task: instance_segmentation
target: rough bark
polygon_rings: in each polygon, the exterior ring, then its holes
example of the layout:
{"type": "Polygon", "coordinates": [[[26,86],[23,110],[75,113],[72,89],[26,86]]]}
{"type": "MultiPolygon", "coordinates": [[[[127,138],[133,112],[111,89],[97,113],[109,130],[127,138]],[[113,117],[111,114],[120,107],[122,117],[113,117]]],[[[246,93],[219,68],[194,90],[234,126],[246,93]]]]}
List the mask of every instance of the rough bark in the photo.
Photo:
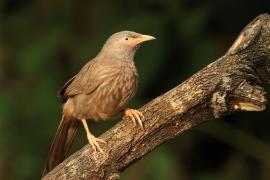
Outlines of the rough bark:
{"type": "Polygon", "coordinates": [[[105,156],[101,153],[94,153],[91,147],[87,145],[72,155],[43,178],[46,179],[118,179],[120,172],[156,148],[163,143],[192,128],[204,122],[215,119],[230,113],[242,110],[247,111],[261,111],[265,109],[266,105],[266,99],[264,90],[262,84],[270,84],[270,17],[267,13],[259,16],[246,26],[226,54],[197,73],[176,87],[143,106],[140,110],[145,116],[144,123],[145,131],[135,127],[133,123],[129,120],[125,119],[100,136],[108,143],[101,148],[105,151],[105,156]]]}

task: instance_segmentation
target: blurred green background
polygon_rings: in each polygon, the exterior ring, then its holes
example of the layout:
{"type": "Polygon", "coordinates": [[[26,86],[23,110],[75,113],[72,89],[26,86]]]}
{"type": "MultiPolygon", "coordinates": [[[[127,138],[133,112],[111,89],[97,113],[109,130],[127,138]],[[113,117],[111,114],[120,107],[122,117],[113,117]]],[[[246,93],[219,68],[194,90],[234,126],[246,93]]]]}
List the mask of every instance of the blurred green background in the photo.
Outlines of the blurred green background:
{"type": "MultiPolygon", "coordinates": [[[[48,150],[60,120],[61,112],[61,104],[60,99],[56,97],[56,93],[66,81],[76,73],[91,58],[95,56],[105,41],[112,33],[122,30],[131,30],[155,36],[157,40],[144,44],[138,52],[135,58],[139,74],[139,89],[130,106],[138,107],[175,86],[225,53],[244,26],[261,13],[270,12],[270,2],[266,0],[228,0],[224,1],[206,0],[137,0],[114,0],[110,1],[92,0],[37,0],[0,0],[0,179],[24,179],[28,180],[39,179],[46,159],[48,150]]],[[[270,179],[270,108],[260,113],[248,112],[240,112],[195,128],[163,145],[126,170],[122,175],[120,179],[137,180],[169,180],[184,179],[207,180],[270,179]]],[[[107,122],[90,122],[91,128],[97,136],[117,123],[118,119],[107,122]]],[[[74,146],[74,150],[79,148],[86,143],[85,133],[81,130],[74,146]]]]}

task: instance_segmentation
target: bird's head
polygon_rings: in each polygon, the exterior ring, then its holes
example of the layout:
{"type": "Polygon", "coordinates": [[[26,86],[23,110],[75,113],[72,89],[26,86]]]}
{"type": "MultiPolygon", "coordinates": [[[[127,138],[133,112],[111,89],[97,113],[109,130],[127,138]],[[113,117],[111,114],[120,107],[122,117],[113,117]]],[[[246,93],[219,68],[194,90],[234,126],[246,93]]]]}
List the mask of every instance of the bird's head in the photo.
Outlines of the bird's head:
{"type": "Polygon", "coordinates": [[[106,53],[107,56],[110,56],[122,59],[133,58],[134,55],[140,44],[146,41],[153,40],[156,38],[154,37],[149,35],[145,35],[130,31],[120,31],[122,32],[118,32],[110,36],[104,45],[101,51],[102,53],[106,53]]]}

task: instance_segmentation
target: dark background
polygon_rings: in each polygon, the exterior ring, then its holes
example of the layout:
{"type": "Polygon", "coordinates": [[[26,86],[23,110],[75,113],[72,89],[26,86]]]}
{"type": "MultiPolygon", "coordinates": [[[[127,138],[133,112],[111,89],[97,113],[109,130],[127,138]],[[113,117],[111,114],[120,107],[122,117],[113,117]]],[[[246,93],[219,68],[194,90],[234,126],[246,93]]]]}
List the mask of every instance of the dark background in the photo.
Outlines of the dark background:
{"type": "MultiPolygon", "coordinates": [[[[113,0],[109,1],[93,0],[57,0],[0,0],[0,11],[0,179],[39,179],[46,159],[48,150],[59,122],[61,114],[61,103],[56,94],[63,84],[71,77],[91,58],[95,56],[105,41],[112,33],[123,30],[130,30],[156,36],[157,40],[145,43],[138,52],[135,59],[139,74],[139,87],[137,95],[129,105],[133,107],[138,107],[175,86],[225,53],[244,26],[261,13],[270,12],[270,2],[266,0],[226,0],[221,1],[211,0],[137,0],[113,0]]],[[[193,129],[163,145],[129,168],[122,174],[121,178],[131,180],[139,179],[160,180],[193,179],[197,180],[270,179],[270,109],[263,112],[241,112],[205,124],[193,129]]],[[[120,118],[107,122],[88,122],[91,128],[97,136],[114,125],[120,118]]],[[[73,149],[77,149],[86,143],[85,132],[81,129],[73,149]]]]}

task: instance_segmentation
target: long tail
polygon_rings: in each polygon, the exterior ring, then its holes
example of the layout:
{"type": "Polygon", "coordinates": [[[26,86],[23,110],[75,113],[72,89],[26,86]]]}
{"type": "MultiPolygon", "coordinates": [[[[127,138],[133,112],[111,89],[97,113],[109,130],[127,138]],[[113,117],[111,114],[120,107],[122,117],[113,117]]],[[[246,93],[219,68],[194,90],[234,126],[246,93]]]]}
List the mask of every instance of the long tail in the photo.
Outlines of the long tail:
{"type": "Polygon", "coordinates": [[[50,148],[47,161],[43,172],[42,177],[44,176],[65,159],[68,155],[70,149],[73,143],[74,139],[76,135],[77,129],[80,123],[80,121],[76,119],[67,117],[66,118],[63,114],[60,124],[58,128],[53,142],[50,148]]]}

